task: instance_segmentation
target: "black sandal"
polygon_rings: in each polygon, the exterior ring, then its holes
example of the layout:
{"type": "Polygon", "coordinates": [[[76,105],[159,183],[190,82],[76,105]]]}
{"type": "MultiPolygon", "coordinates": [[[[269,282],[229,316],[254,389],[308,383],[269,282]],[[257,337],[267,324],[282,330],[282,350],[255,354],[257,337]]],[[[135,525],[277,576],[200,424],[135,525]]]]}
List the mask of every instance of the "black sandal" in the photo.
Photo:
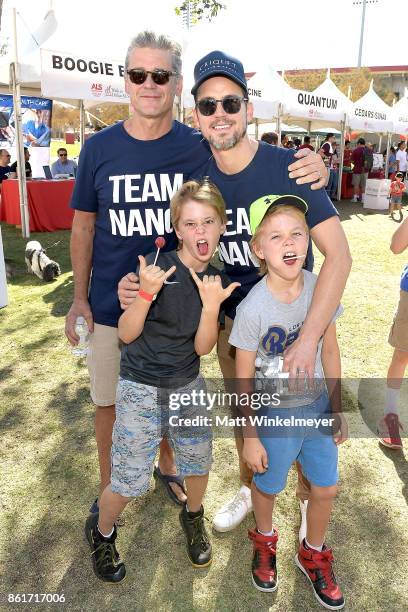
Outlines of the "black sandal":
{"type": "Polygon", "coordinates": [[[154,467],[153,477],[161,481],[165,488],[166,492],[169,497],[175,504],[179,506],[183,506],[185,502],[180,501],[176,494],[171,487],[169,483],[176,483],[182,490],[186,495],[186,491],[184,485],[184,481],[182,477],[177,475],[166,475],[162,474],[158,465],[154,467]]]}

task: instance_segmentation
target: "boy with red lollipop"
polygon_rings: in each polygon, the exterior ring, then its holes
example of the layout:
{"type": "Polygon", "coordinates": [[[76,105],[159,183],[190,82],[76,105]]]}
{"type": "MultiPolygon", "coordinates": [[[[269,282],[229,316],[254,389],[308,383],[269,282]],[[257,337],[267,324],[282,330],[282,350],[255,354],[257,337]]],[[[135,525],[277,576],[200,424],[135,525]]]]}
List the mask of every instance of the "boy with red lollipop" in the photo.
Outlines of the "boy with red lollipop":
{"type": "Polygon", "coordinates": [[[101,495],[98,514],[91,514],[86,521],[85,532],[91,548],[94,573],[103,581],[117,583],[125,577],[126,571],[115,547],[116,531],[115,522],[129,501],[148,492],[156,452],[163,436],[167,435],[175,451],[177,468],[187,485],[187,500],[180,514],[180,521],[186,536],[188,556],[194,567],[207,567],[212,561],[211,544],[204,526],[204,512],[202,504],[212,460],[212,437],[210,423],[192,427],[182,423],[184,418],[192,419],[207,407],[192,402],[187,406],[183,403],[179,409],[180,425],[174,426],[168,415],[170,395],[190,394],[206,387],[199,374],[200,356],[209,353],[215,345],[218,334],[218,321],[221,304],[240,283],[232,283],[209,264],[227,222],[224,202],[217,188],[207,180],[186,182],[172,199],[170,208],[173,226],[179,241],[179,250],[158,254],[164,239],[156,239],[157,253],[139,257],[140,288],[136,299],[120,318],[118,328],[120,339],[124,342],[116,400],[116,419],[113,431],[111,460],[112,464],[111,482],[101,495]]]}

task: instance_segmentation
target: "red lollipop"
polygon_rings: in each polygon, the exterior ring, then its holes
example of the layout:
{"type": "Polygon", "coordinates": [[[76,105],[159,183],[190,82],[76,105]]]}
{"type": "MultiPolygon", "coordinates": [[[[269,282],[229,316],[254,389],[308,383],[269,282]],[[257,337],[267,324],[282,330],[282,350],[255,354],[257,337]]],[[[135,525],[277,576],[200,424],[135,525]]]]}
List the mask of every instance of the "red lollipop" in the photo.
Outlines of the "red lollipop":
{"type": "Polygon", "coordinates": [[[161,248],[162,248],[165,246],[166,242],[165,238],[161,236],[158,236],[155,240],[155,245],[157,249],[157,251],[153,265],[154,266],[156,265],[157,259],[161,248]]]}
{"type": "Polygon", "coordinates": [[[166,242],[165,238],[161,236],[158,236],[155,240],[155,246],[159,249],[163,248],[165,246],[166,242]]]}

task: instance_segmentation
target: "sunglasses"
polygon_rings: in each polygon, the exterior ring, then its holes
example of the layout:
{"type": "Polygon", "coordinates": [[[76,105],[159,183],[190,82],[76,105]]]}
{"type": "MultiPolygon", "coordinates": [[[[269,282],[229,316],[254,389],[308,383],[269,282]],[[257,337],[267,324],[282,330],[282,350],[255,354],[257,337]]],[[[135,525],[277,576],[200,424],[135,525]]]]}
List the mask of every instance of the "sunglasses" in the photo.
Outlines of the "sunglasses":
{"type": "Polygon", "coordinates": [[[59,154],[60,157],[67,157],[67,153],[63,153],[65,154],[59,154]]]}
{"type": "Polygon", "coordinates": [[[210,97],[204,98],[198,101],[196,105],[200,113],[204,116],[209,116],[213,115],[216,111],[218,102],[220,102],[224,111],[228,114],[237,114],[241,109],[242,102],[248,102],[248,98],[232,95],[227,95],[221,99],[217,99],[210,97]]]}
{"type": "Polygon", "coordinates": [[[152,71],[149,71],[142,68],[135,68],[127,71],[130,80],[133,84],[142,85],[146,80],[148,75],[150,74],[153,81],[156,85],[164,85],[168,83],[171,76],[179,76],[178,73],[162,69],[156,69],[152,71]]]}

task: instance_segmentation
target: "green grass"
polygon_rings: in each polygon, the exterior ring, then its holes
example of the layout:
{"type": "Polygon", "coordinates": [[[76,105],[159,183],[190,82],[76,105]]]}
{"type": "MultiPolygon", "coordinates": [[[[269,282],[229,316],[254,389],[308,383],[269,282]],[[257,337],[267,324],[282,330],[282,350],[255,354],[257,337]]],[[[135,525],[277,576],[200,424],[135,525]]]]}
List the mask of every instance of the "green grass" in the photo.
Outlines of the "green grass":
{"type": "MultiPolygon", "coordinates": [[[[250,581],[250,548],[245,531],[254,524],[251,516],[233,533],[213,536],[214,561],[210,570],[194,571],[187,561],[176,508],[169,504],[160,487],[132,504],[125,511],[126,526],[119,530],[119,549],[127,563],[128,575],[124,583],[113,588],[101,583],[94,577],[82,531],[89,504],[97,490],[98,476],[93,427],[93,407],[89,399],[87,369],[71,355],[63,334],[64,319],[72,294],[72,274],[69,261],[69,232],[31,235],[46,247],[61,242],[48,253],[60,263],[63,272],[57,281],[47,285],[24,271],[24,241],[17,229],[2,224],[5,253],[16,271],[9,284],[10,306],[0,311],[1,354],[0,367],[1,478],[0,483],[0,571],[2,578],[0,609],[15,609],[6,603],[5,593],[14,592],[65,592],[65,610],[267,611],[304,612],[320,609],[304,578],[292,563],[296,548],[298,521],[294,473],[290,474],[287,489],[279,496],[274,520],[280,532],[279,559],[280,587],[275,595],[257,593],[250,581]]],[[[335,550],[337,575],[347,597],[347,609],[359,612],[401,611],[406,608],[408,549],[407,527],[408,471],[405,455],[382,450],[374,437],[349,440],[340,450],[341,486],[327,540],[335,550]]],[[[362,212],[361,205],[340,204],[343,225],[349,239],[354,263],[343,301],[345,311],[338,324],[344,374],[349,380],[344,398],[354,427],[358,425],[357,398],[369,397],[367,412],[375,415],[382,407],[382,391],[376,396],[380,382],[360,383],[359,378],[385,377],[391,354],[386,338],[398,297],[399,275],[406,256],[393,256],[389,250],[390,237],[397,226],[384,215],[362,212]]],[[[206,498],[206,513],[210,520],[219,506],[234,490],[237,483],[237,464],[233,440],[215,440],[215,461],[206,498]]],[[[203,372],[210,377],[220,376],[214,353],[204,360],[203,372]]]]}

